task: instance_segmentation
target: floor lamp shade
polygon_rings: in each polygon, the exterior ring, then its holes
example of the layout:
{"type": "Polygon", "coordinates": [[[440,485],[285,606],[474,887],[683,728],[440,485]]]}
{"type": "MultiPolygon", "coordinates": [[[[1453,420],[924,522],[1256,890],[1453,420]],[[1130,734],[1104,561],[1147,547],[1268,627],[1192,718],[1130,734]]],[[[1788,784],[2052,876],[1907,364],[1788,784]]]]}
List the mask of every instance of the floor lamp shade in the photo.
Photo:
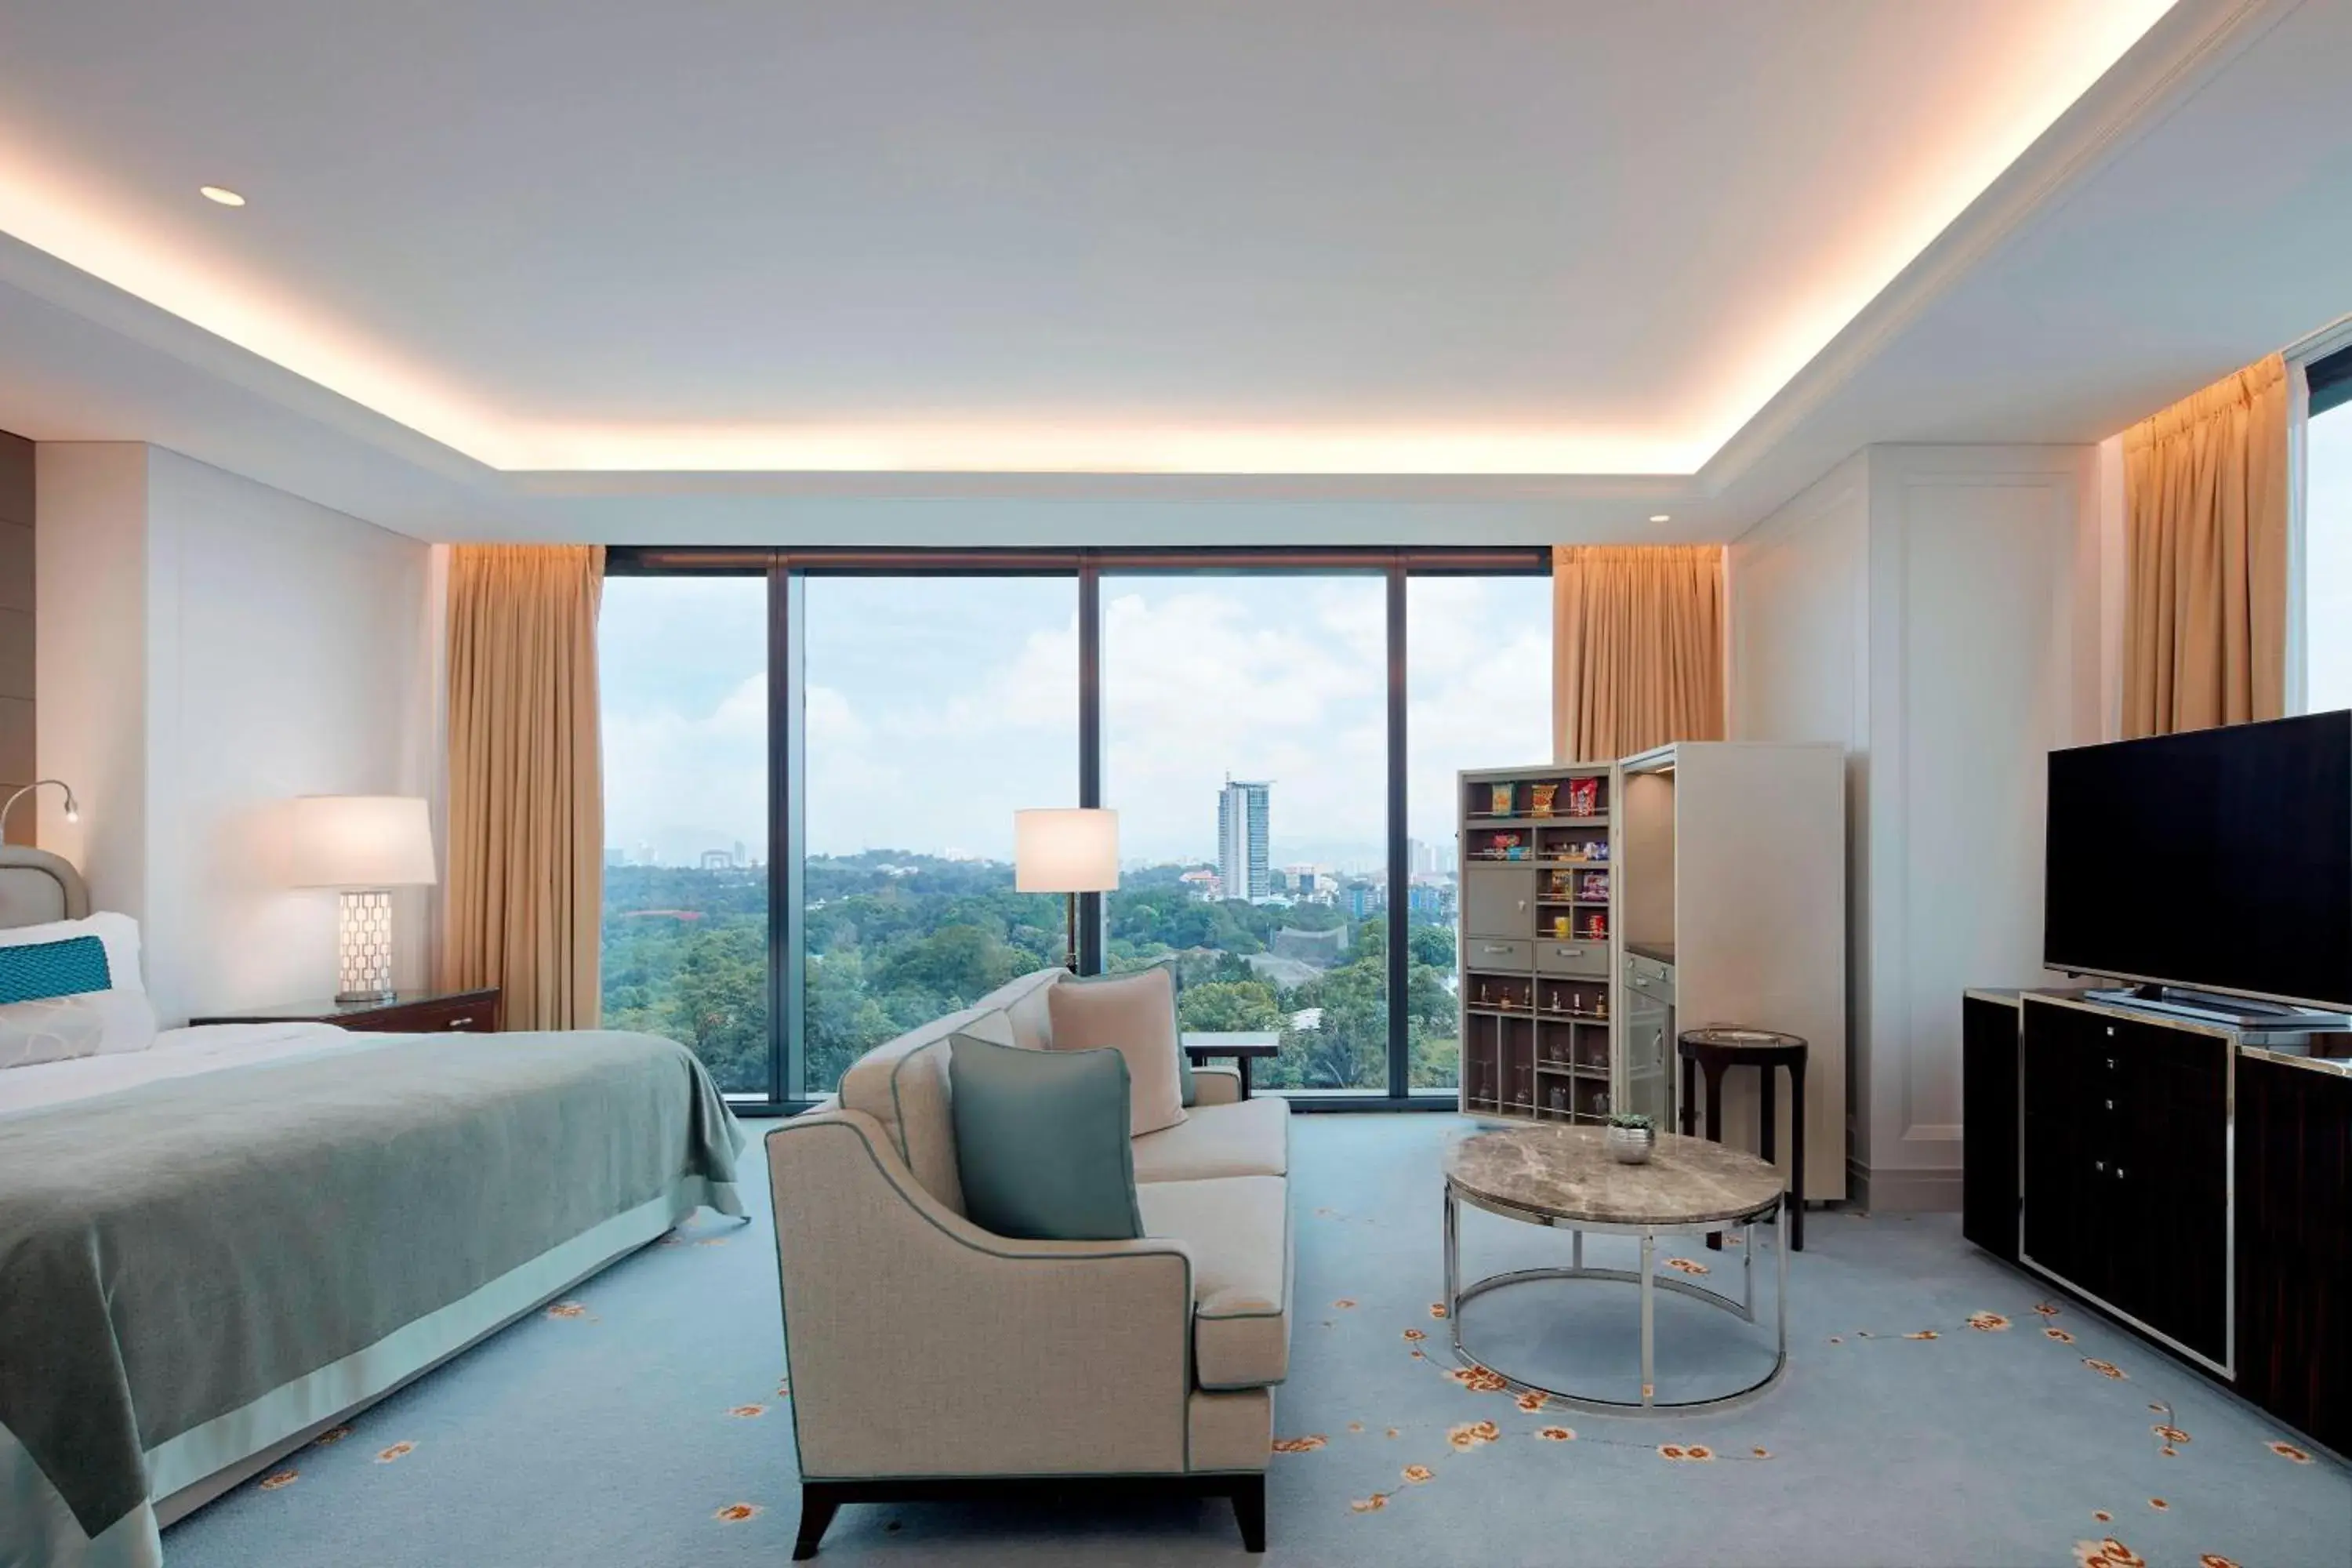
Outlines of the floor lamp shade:
{"type": "Polygon", "coordinates": [[[1118,885],[1118,813],[1108,809],[1072,808],[1022,810],[1015,813],[1016,888],[1018,891],[1064,893],[1114,890],[1118,885]]]}
{"type": "Polygon", "coordinates": [[[295,885],[341,889],[338,1002],[378,1001],[393,995],[393,948],[390,889],[435,884],[437,877],[427,802],[418,796],[303,796],[294,800],[292,816],[292,868],[295,885]]]}
{"type": "Polygon", "coordinates": [[[1066,964],[1076,968],[1076,894],[1114,890],[1118,886],[1118,812],[1100,808],[1023,809],[1015,813],[1016,891],[1066,894],[1066,964]]]}

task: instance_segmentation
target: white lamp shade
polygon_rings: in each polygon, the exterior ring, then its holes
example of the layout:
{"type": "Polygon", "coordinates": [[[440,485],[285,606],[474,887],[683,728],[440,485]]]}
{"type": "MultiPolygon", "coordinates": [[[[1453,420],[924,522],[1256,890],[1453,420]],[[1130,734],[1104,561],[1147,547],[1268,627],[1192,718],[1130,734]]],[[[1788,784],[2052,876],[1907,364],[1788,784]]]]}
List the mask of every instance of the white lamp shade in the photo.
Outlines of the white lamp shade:
{"type": "Polygon", "coordinates": [[[1087,808],[1016,810],[1015,815],[1016,890],[1026,892],[1066,893],[1114,890],[1118,885],[1118,815],[1114,810],[1087,808]]]}
{"type": "Polygon", "coordinates": [[[371,889],[434,884],[437,878],[426,800],[417,796],[299,796],[293,803],[293,880],[297,886],[371,889]]]}

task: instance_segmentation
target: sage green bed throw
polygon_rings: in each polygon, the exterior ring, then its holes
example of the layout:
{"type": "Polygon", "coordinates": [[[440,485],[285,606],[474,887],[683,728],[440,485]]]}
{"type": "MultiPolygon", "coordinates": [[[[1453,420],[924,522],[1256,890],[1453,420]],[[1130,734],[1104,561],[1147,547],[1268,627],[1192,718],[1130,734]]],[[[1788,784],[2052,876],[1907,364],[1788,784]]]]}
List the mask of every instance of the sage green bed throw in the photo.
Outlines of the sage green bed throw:
{"type": "MultiPolygon", "coordinates": [[[[592,1031],[484,1036],[349,1037],[309,1054],[173,1079],[0,1119],[0,1438],[13,1437],[91,1541],[149,1501],[148,1455],[163,1444],[384,1341],[396,1331],[457,1302],[622,1215],[664,1203],[742,1213],[733,1186],[743,1135],[699,1062],[679,1044],[643,1035],[592,1031]]],[[[0,1562],[28,1546],[0,1525],[0,1562]]]]}

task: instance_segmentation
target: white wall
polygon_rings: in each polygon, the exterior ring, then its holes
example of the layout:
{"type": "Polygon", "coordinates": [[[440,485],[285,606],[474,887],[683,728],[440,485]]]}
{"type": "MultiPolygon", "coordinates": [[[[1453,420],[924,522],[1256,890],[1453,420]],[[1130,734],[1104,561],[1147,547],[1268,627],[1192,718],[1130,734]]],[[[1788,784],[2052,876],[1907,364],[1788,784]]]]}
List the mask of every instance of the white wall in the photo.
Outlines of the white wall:
{"type": "Polygon", "coordinates": [[[57,791],[39,795],[39,843],[79,867],[97,906],[144,918],[146,908],[146,647],[145,563],[147,446],[138,443],[37,443],[37,749],[41,767],[76,790],[82,811],[79,824],[67,824],[57,791]]]}
{"type": "Polygon", "coordinates": [[[1728,621],[1727,735],[1734,740],[1832,742],[1847,746],[1848,1022],[1846,1061],[1847,1152],[1853,1155],[1871,1080],[1866,1027],[1870,950],[1858,911],[1866,908],[1869,632],[1869,465],[1867,453],[1856,453],[1733,544],[1727,552],[1728,621]]]}
{"type": "MultiPolygon", "coordinates": [[[[97,902],[137,913],[144,925],[148,984],[164,1018],[322,996],[334,989],[334,895],[287,887],[282,854],[284,802],[301,793],[438,794],[436,617],[429,611],[434,569],[430,547],[157,447],[44,445],[38,452],[44,495],[83,496],[71,524],[44,531],[41,621],[73,653],[106,663],[107,679],[82,681],[78,706],[52,699],[53,659],[43,659],[43,710],[62,714],[42,731],[43,753],[69,779],[82,767],[105,788],[87,789],[80,833],[44,816],[44,837],[85,866],[97,902]],[[64,579],[52,597],[51,552],[64,579]]],[[[404,985],[424,979],[426,895],[402,894],[398,948],[404,985]]]]}
{"type": "Polygon", "coordinates": [[[1843,739],[1855,752],[1852,767],[1853,1153],[1858,1185],[1879,1208],[1957,1207],[1960,1153],[1959,995],[1968,985],[2040,984],[2042,799],[2048,750],[2102,738],[2105,732],[2104,562],[2095,448],[2084,447],[1876,447],[1858,455],[1732,546],[1732,734],[1745,739],[1843,739]]]}

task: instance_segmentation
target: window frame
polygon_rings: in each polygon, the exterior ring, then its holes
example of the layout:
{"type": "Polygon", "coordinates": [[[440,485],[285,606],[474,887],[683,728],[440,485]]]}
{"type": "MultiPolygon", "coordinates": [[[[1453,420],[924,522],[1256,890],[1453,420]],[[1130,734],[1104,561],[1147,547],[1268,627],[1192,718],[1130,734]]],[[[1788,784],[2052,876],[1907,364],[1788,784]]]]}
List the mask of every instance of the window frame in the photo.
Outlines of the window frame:
{"type": "Polygon", "coordinates": [[[2331,382],[2327,412],[2352,399],[2342,391],[2352,365],[2352,316],[2344,317],[2294,344],[2282,353],[2289,374],[2288,480],[2287,638],[2284,709],[2289,715],[2309,712],[2308,669],[2308,426],[2312,417],[2311,373],[2325,368],[2331,382]]]}
{"type": "MultiPolygon", "coordinates": [[[[730,1093],[729,1102],[740,1115],[795,1115],[824,1100],[807,1090],[803,1047],[805,824],[804,595],[807,580],[830,576],[1073,576],[1077,586],[1079,806],[1098,807],[1102,803],[1101,580],[1104,574],[1380,574],[1386,592],[1386,861],[1391,920],[1410,882],[1408,803],[1407,582],[1414,576],[1544,576],[1550,573],[1549,545],[1356,547],[805,548],[608,547],[607,576],[764,575],[768,584],[769,1089],[765,1098],[730,1093]]],[[[1407,996],[1411,947],[1400,929],[1387,943],[1388,1082],[1385,1092],[1292,1090],[1286,1096],[1301,1111],[1451,1110],[1458,1102],[1453,1089],[1412,1090],[1407,996]]],[[[1080,972],[1099,973],[1106,942],[1104,899],[1097,893],[1080,895],[1080,972]]]]}

